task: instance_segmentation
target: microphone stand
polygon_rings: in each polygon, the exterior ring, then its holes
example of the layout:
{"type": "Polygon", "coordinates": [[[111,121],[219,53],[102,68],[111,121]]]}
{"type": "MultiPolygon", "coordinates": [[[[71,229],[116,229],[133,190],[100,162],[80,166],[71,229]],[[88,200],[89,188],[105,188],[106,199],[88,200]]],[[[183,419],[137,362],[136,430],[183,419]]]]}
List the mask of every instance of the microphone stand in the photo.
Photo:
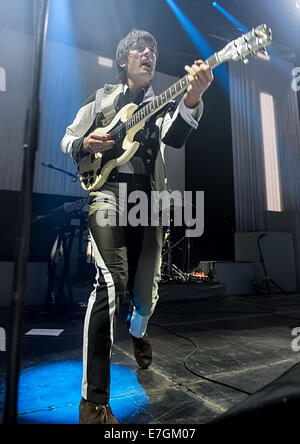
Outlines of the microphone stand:
{"type": "Polygon", "coordinates": [[[72,182],[76,182],[78,179],[78,173],[76,174],[74,174],[63,169],[56,167],[52,164],[48,163],[47,165],[45,162],[41,162],[41,165],[48,168],[61,172],[64,174],[68,175],[68,176],[72,177],[72,182]]]}
{"type": "Polygon", "coordinates": [[[259,249],[260,262],[262,265],[263,270],[264,274],[264,278],[258,286],[256,290],[256,294],[260,294],[263,287],[266,286],[268,296],[272,293],[271,289],[271,285],[272,285],[278,289],[280,293],[282,293],[286,295],[288,295],[288,293],[277,283],[272,279],[270,277],[267,272],[267,271],[263,255],[261,245],[260,246],[261,239],[267,236],[266,234],[262,234],[258,237],[257,241],[258,251],[259,249]]]}
{"type": "Polygon", "coordinates": [[[27,111],[23,149],[24,149],[22,178],[19,211],[17,222],[15,250],[15,263],[13,281],[11,305],[11,313],[8,355],[5,404],[3,424],[15,424],[17,421],[17,408],[18,386],[21,358],[21,342],[23,323],[23,316],[24,298],[26,287],[27,264],[28,260],[31,217],[33,184],[36,152],[38,148],[40,112],[40,99],[39,101],[43,50],[47,27],[49,4],[49,0],[35,0],[35,16],[37,20],[37,27],[34,39],[34,56],[33,77],[32,94],[27,111]]]}

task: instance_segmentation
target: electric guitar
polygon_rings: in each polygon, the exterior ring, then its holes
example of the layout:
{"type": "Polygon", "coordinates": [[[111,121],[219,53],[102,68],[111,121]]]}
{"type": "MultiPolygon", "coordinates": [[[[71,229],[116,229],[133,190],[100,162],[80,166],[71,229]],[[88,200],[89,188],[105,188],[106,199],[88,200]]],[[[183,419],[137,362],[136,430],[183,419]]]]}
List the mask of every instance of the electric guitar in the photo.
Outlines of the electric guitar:
{"type": "MultiPolygon", "coordinates": [[[[149,118],[160,110],[170,101],[185,91],[189,83],[187,74],[152,100],[144,104],[140,107],[133,103],[128,104],[119,111],[108,126],[94,130],[100,135],[110,134],[115,143],[114,148],[105,152],[104,154],[98,153],[89,154],[80,159],[78,166],[81,186],[88,191],[93,191],[98,190],[103,186],[112,170],[117,167],[124,164],[130,160],[139,148],[139,142],[134,139],[137,133],[144,128],[145,123],[149,118]]],[[[225,62],[230,61],[245,60],[248,55],[255,57],[260,49],[266,53],[265,47],[271,44],[272,40],[272,30],[263,24],[226,45],[221,51],[215,53],[204,62],[212,69],[225,62]]]]}

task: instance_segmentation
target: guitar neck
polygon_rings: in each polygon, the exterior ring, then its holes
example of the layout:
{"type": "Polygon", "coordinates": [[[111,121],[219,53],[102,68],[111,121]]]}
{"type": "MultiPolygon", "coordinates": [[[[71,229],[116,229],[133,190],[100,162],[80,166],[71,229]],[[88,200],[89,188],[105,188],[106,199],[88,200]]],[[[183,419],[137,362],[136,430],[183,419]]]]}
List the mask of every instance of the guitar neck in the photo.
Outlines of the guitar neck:
{"type": "MultiPolygon", "coordinates": [[[[159,95],[142,107],[127,120],[126,125],[127,130],[131,128],[137,124],[142,121],[146,121],[150,117],[164,107],[168,102],[172,100],[185,91],[189,83],[188,74],[187,74],[172,85],[159,95]]],[[[220,64],[217,53],[215,53],[210,57],[203,62],[211,68],[214,68],[220,64]]]]}

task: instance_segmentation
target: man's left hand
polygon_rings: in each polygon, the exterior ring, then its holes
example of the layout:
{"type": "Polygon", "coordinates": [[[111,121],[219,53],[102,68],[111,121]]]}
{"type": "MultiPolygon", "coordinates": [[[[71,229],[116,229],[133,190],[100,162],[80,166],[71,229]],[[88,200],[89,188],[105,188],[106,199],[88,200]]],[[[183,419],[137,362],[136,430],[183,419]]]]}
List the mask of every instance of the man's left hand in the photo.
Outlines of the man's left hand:
{"type": "Polygon", "coordinates": [[[198,105],[201,100],[203,94],[208,88],[211,84],[214,78],[212,71],[212,69],[201,60],[195,60],[193,65],[191,67],[186,64],[185,69],[188,73],[189,84],[187,88],[187,91],[184,97],[184,101],[185,105],[189,108],[194,108],[198,105]]]}

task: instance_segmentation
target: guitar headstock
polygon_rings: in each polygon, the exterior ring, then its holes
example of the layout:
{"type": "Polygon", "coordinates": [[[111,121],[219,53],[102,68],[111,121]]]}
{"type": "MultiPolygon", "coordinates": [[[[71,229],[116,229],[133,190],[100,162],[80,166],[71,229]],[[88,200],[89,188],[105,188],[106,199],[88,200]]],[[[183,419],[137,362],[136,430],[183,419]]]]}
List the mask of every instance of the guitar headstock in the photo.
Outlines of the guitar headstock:
{"type": "Polygon", "coordinates": [[[218,58],[220,63],[232,60],[233,61],[241,60],[245,60],[247,56],[252,55],[254,58],[259,50],[266,52],[265,48],[272,43],[272,31],[264,23],[251,31],[226,45],[224,49],[217,53],[218,58]]]}

